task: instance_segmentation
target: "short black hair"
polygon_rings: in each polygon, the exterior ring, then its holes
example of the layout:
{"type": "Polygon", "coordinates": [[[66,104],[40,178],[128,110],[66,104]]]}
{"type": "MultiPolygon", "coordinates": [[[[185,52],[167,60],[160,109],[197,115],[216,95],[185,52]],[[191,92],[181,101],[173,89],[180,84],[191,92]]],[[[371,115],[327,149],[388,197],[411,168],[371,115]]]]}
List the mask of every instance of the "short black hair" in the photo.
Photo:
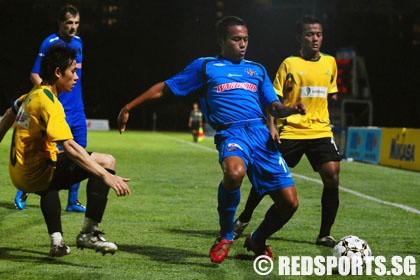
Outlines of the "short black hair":
{"type": "Polygon", "coordinates": [[[79,14],[79,11],[74,5],[68,4],[60,8],[59,12],[58,13],[58,18],[57,18],[59,22],[63,22],[66,21],[67,12],[68,13],[69,13],[74,17],[79,14]]]}
{"type": "Polygon", "coordinates": [[[238,17],[234,16],[226,16],[218,21],[216,25],[217,37],[218,41],[222,41],[222,40],[226,39],[229,34],[229,27],[232,26],[237,25],[246,26],[246,24],[244,20],[238,17]]]}
{"type": "Polygon", "coordinates": [[[320,20],[314,16],[310,15],[306,15],[302,17],[297,21],[296,27],[296,31],[299,36],[303,31],[303,26],[306,24],[322,24],[320,20]]]}
{"type": "Polygon", "coordinates": [[[69,47],[62,45],[54,45],[48,49],[41,61],[40,70],[39,74],[43,81],[51,85],[55,83],[57,78],[56,79],[55,72],[57,66],[62,74],[73,62],[76,58],[76,51],[69,47]]]}

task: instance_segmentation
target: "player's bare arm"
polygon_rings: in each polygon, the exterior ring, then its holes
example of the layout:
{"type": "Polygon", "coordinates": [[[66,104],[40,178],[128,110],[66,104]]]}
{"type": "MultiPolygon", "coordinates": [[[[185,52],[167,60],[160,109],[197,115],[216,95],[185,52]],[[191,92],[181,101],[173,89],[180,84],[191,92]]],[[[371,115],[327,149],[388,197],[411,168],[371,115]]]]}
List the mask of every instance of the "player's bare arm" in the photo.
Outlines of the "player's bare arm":
{"type": "Polygon", "coordinates": [[[306,113],[306,108],[304,104],[299,102],[291,106],[287,106],[277,101],[274,101],[267,109],[269,114],[277,118],[284,118],[290,115],[295,114],[302,114],[302,115],[306,113]]]}
{"type": "Polygon", "coordinates": [[[270,134],[272,138],[276,143],[280,144],[281,142],[279,137],[279,133],[277,129],[276,122],[276,118],[271,115],[272,114],[267,114],[267,120],[266,124],[270,132],[270,134]]]}
{"type": "Polygon", "coordinates": [[[147,101],[160,98],[167,94],[169,90],[166,86],[164,82],[159,82],[151,87],[143,93],[138,96],[130,102],[128,103],[121,109],[117,119],[117,123],[120,134],[121,134],[125,131],[127,122],[129,118],[129,111],[135,107],[147,101]]]}
{"type": "Polygon", "coordinates": [[[126,183],[129,179],[113,175],[106,171],[104,167],[99,164],[102,161],[99,159],[94,160],[94,158],[101,155],[98,153],[92,153],[92,155],[89,155],[84,148],[78,145],[74,140],[70,139],[63,141],[56,142],[61,146],[62,146],[64,150],[73,161],[78,165],[92,174],[100,178],[110,187],[116,192],[117,196],[122,196],[131,194],[130,190],[126,183]]]}
{"type": "Polygon", "coordinates": [[[3,116],[3,117],[0,122],[0,143],[9,129],[13,124],[15,120],[16,115],[14,114],[12,109],[10,108],[8,108],[3,116]]]}
{"type": "Polygon", "coordinates": [[[42,78],[38,75],[40,74],[35,73],[31,73],[30,76],[30,81],[31,81],[33,85],[41,84],[42,80],[42,78]]]}

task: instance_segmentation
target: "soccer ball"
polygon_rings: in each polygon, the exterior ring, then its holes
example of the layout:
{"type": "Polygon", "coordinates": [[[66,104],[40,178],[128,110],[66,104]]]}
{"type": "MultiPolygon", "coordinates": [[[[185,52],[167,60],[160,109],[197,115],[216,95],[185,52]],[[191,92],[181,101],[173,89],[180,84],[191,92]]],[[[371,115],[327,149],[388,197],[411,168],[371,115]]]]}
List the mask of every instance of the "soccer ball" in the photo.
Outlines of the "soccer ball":
{"type": "Polygon", "coordinates": [[[372,256],[372,252],[367,242],[356,236],[350,235],[342,238],[338,241],[333,250],[333,254],[337,259],[340,257],[345,256],[351,259],[357,257],[361,259],[364,265],[366,261],[366,257],[372,256]]]}

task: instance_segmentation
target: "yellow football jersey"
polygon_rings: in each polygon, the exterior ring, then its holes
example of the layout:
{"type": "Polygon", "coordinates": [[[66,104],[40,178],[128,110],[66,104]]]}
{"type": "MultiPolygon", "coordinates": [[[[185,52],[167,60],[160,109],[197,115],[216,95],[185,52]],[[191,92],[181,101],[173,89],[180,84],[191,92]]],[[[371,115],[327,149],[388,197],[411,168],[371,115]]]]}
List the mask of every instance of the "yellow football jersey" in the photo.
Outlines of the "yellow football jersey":
{"type": "Polygon", "coordinates": [[[338,91],[336,83],[337,75],[337,65],[334,57],[321,53],[318,61],[309,61],[304,59],[300,56],[291,56],[285,59],[280,66],[276,74],[273,84],[277,94],[281,97],[285,105],[291,105],[297,102],[302,102],[306,107],[306,115],[292,115],[284,119],[279,119],[277,123],[280,133],[280,137],[286,139],[314,139],[326,137],[334,137],[331,129],[328,108],[328,95],[338,91]]]}
{"type": "Polygon", "coordinates": [[[9,165],[9,171],[12,181],[16,188],[28,193],[46,190],[50,184],[57,159],[58,150],[55,141],[73,139],[71,131],[65,119],[65,115],[63,107],[57,98],[47,86],[36,85],[29,93],[20,97],[17,102],[20,106],[17,110],[16,123],[12,138],[9,165]]]}

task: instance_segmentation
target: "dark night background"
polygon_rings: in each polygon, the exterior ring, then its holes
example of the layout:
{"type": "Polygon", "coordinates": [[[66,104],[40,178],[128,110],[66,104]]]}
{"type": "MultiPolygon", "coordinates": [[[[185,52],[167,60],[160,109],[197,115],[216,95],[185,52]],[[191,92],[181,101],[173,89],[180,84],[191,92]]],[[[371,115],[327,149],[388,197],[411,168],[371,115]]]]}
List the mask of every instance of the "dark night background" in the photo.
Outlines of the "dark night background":
{"type": "MultiPolygon", "coordinates": [[[[322,51],[334,55],[340,47],[354,47],[359,55],[365,59],[370,85],[373,108],[373,125],[387,127],[405,127],[420,128],[420,111],[418,107],[420,99],[420,0],[282,0],[166,0],[90,0],[66,1],[26,0],[0,0],[0,28],[1,32],[0,55],[0,111],[4,111],[17,96],[30,90],[29,74],[41,42],[49,34],[57,31],[56,16],[59,7],[68,2],[76,5],[81,11],[81,23],[79,32],[84,44],[83,83],[86,117],[109,119],[111,128],[115,128],[117,114],[123,105],[155,83],[164,80],[182,69],[195,57],[216,55],[219,49],[215,39],[214,24],[220,16],[236,15],[246,19],[250,35],[250,43],[246,58],[263,63],[272,78],[282,60],[297,50],[299,46],[295,39],[295,22],[303,14],[314,14],[324,22],[324,39],[322,51]]],[[[129,129],[152,129],[153,112],[157,114],[157,130],[187,130],[187,121],[193,98],[161,100],[133,110],[130,116],[129,129]]]]}

